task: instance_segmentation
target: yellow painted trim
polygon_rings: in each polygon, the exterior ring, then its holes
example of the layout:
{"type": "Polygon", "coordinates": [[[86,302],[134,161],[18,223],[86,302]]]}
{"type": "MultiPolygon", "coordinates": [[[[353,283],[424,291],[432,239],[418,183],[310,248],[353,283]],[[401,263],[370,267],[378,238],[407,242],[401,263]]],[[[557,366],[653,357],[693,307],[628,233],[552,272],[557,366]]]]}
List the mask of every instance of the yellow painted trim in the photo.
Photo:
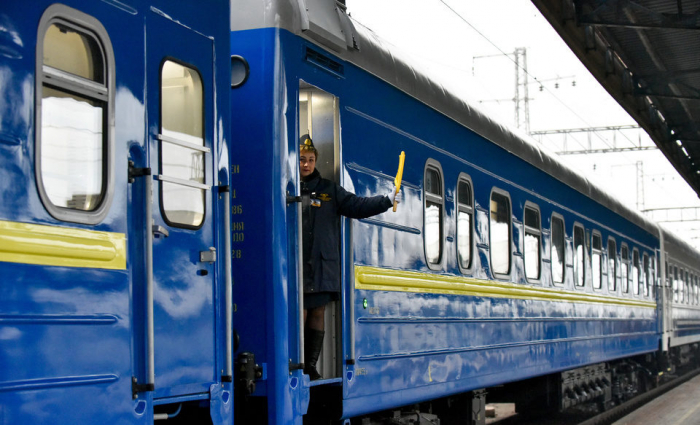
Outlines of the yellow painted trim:
{"type": "Polygon", "coordinates": [[[656,303],[652,301],[625,298],[599,294],[565,290],[558,288],[546,288],[528,285],[477,279],[460,276],[450,276],[409,271],[362,266],[355,266],[355,289],[408,292],[418,292],[440,294],[465,295],[498,298],[509,298],[548,301],[601,304],[651,308],[656,308],[656,303]]]}
{"type": "Polygon", "coordinates": [[[115,233],[45,225],[0,221],[0,261],[8,262],[55,266],[126,270],[126,236],[122,233],[115,233]]]}

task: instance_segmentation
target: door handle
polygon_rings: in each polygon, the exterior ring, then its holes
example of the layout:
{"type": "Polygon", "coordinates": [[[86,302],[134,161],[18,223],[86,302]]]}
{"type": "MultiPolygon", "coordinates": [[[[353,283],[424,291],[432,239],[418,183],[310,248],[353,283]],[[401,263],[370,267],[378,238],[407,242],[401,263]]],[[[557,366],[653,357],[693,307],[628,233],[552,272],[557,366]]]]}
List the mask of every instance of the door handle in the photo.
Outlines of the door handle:
{"type": "Polygon", "coordinates": [[[152,231],[153,235],[155,238],[159,238],[161,236],[166,237],[170,236],[168,230],[163,226],[157,225],[153,224],[155,225],[152,225],[152,231]]]}
{"type": "Polygon", "coordinates": [[[210,246],[209,250],[205,251],[200,251],[200,262],[205,262],[212,263],[216,262],[216,248],[210,246]]]}

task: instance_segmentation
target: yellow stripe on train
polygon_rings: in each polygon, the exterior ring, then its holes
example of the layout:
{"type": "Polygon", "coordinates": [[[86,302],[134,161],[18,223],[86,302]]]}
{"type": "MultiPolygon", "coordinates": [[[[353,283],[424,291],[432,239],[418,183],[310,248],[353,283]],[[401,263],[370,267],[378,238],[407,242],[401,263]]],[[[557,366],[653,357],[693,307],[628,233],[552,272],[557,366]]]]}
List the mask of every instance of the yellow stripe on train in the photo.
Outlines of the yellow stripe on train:
{"type": "Polygon", "coordinates": [[[410,292],[420,292],[438,294],[465,295],[498,298],[509,298],[577,303],[602,304],[649,308],[657,308],[654,301],[638,299],[631,299],[615,296],[566,290],[559,288],[546,288],[528,285],[477,279],[460,276],[450,276],[427,273],[362,266],[355,266],[355,289],[368,290],[410,292]]]}
{"type": "Polygon", "coordinates": [[[8,262],[55,266],[78,267],[122,270],[126,269],[126,236],[122,233],[115,233],[45,225],[0,221],[0,261],[8,262]]]}

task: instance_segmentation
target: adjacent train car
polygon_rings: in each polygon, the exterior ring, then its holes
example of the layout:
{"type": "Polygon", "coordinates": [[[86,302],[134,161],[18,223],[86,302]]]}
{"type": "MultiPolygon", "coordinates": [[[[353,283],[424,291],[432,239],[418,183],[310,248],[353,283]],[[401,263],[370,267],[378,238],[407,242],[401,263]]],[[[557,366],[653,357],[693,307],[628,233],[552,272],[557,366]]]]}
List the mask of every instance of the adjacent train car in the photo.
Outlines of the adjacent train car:
{"type": "MultiPolygon", "coordinates": [[[[231,20],[232,66],[237,77],[232,86],[232,151],[233,229],[235,324],[245,398],[236,407],[242,418],[265,416],[267,423],[284,423],[290,415],[305,415],[306,422],[362,418],[367,423],[382,423],[381,411],[432,401],[430,410],[446,421],[474,400],[482,403],[484,387],[501,397],[516,397],[520,405],[548,404],[562,409],[597,399],[604,408],[625,399],[655,382],[660,359],[666,359],[669,343],[662,341],[664,321],[656,300],[669,292],[656,284],[665,281],[662,232],[657,226],[624,206],[518,134],[493,121],[427,77],[369,31],[350,19],[340,2],[267,1],[264,12],[256,2],[237,2],[231,20]],[[299,367],[304,363],[302,321],[298,139],[309,133],[320,151],[320,173],[364,197],[391,189],[399,152],[405,151],[403,201],[398,210],[367,219],[341,221],[341,254],[323,260],[342,262],[342,298],[327,310],[327,333],[322,362],[323,380],[309,382],[299,367]]],[[[685,248],[687,264],[696,264],[697,254],[685,248]]]]}
{"type": "Polygon", "coordinates": [[[186,2],[123,0],[3,1],[0,8],[0,220],[0,424],[153,423],[154,419],[178,415],[195,423],[232,423],[231,339],[226,319],[230,304],[226,288],[227,241],[225,204],[228,173],[230,52],[227,2],[212,0],[186,2]]]}

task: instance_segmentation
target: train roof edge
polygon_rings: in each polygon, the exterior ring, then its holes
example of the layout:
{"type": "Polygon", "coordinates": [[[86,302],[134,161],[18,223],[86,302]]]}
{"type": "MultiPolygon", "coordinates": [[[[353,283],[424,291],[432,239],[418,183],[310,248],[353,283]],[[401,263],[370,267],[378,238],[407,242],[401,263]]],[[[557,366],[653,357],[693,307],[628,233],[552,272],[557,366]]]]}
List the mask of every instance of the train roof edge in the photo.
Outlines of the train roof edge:
{"type": "Polygon", "coordinates": [[[370,29],[350,17],[359,49],[341,48],[331,43],[319,43],[318,37],[309,37],[308,31],[302,31],[302,27],[308,19],[307,12],[300,13],[300,4],[309,8],[332,0],[250,0],[236,3],[236,7],[231,8],[231,31],[274,27],[287,30],[327,49],[339,57],[365,70],[453,120],[470,129],[486,139],[515,155],[632,222],[652,234],[659,236],[659,226],[638,212],[627,207],[603,190],[557,159],[554,154],[530,141],[529,137],[510,127],[493,119],[431,77],[397,49],[393,49],[370,29]]]}

